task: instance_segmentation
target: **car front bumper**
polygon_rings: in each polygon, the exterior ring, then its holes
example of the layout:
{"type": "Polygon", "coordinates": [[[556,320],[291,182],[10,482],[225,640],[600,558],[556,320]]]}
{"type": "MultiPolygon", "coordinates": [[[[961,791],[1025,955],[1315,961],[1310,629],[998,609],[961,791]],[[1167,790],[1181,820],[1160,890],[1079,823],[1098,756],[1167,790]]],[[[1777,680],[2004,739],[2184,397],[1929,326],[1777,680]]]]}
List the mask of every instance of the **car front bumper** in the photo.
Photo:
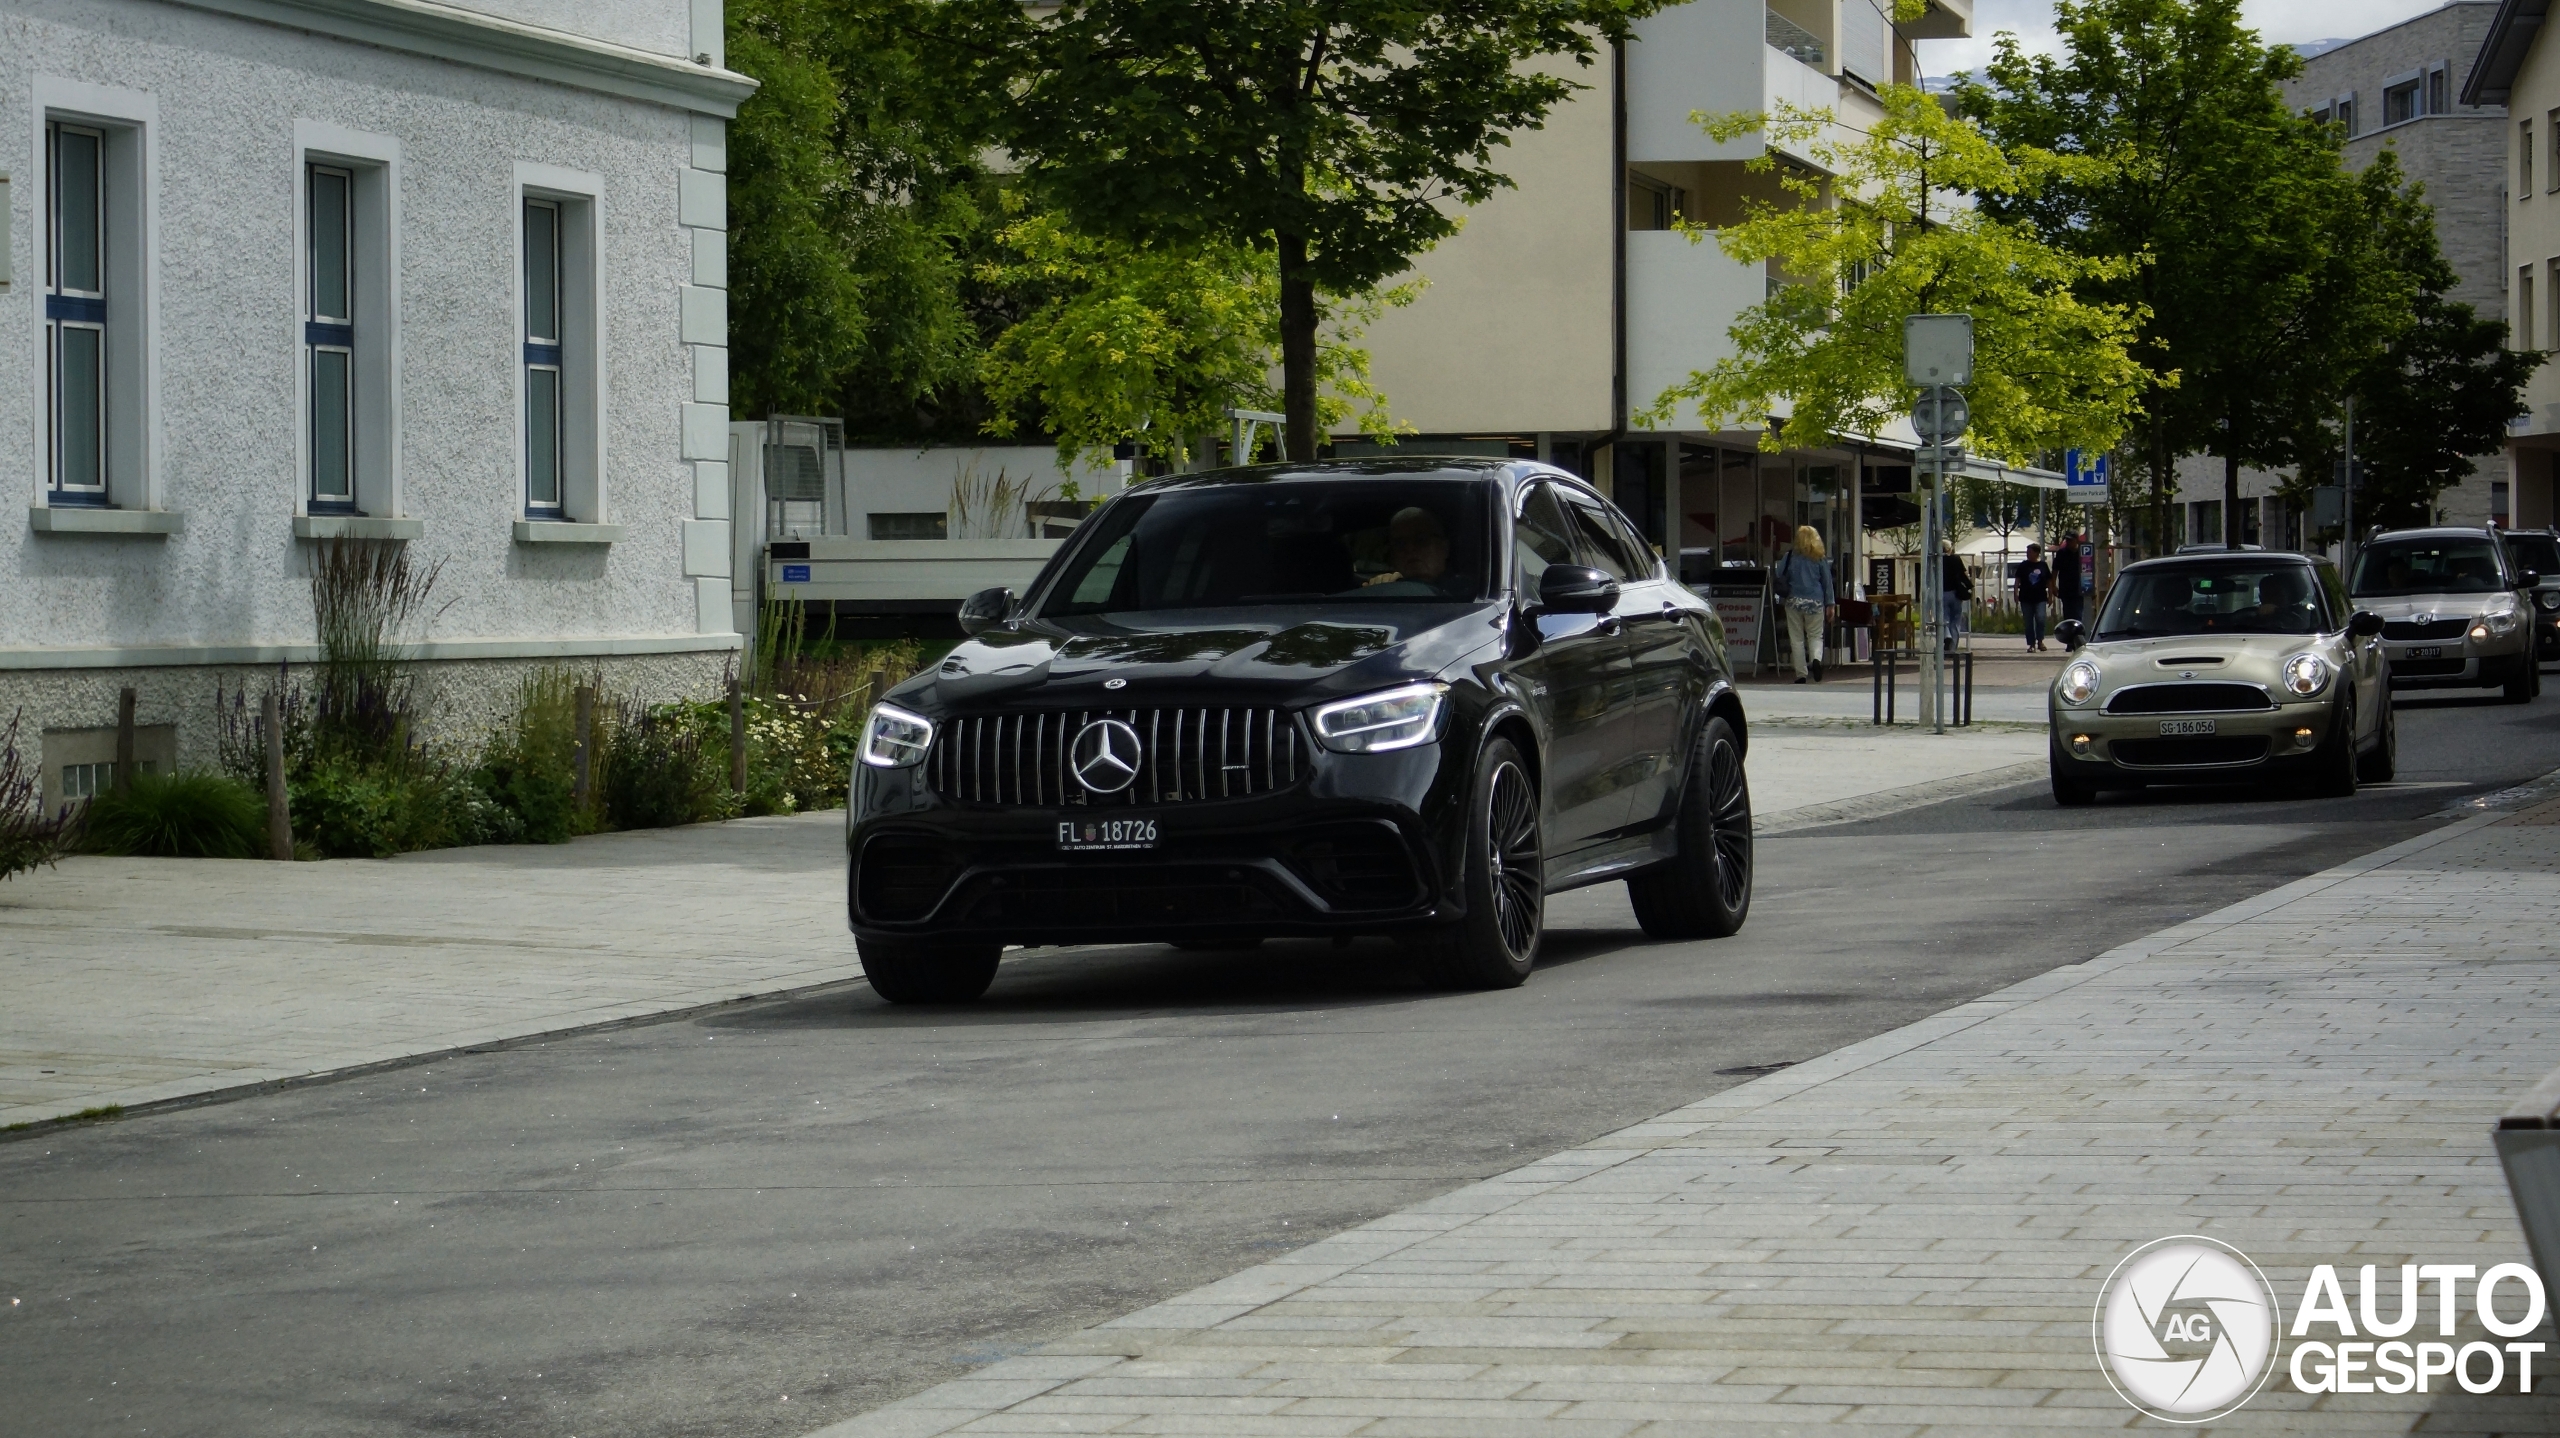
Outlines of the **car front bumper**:
{"type": "Polygon", "coordinates": [[[2509,633],[2477,641],[2465,636],[2445,640],[2385,641],[2384,650],[2393,689],[2500,687],[2508,682],[2520,667],[2529,663],[2538,641],[2536,631],[2544,627],[2545,617],[2537,613],[2534,620],[2509,633]]]}
{"type": "Polygon", "coordinates": [[[1437,925],[1464,912],[1459,886],[1451,881],[1464,809],[1441,794],[1439,744],[1387,755],[1330,757],[1307,783],[1256,797],[1146,806],[956,805],[942,801],[909,771],[870,771],[856,788],[859,817],[849,832],[848,915],[855,934],[1045,944],[1387,933],[1437,925]],[[1061,849],[1061,825],[1151,820],[1151,847],[1085,851],[1061,849]]]}
{"type": "Polygon", "coordinates": [[[2113,777],[2142,782],[2236,782],[2260,774],[2304,768],[2329,736],[2337,718],[2334,688],[2313,699],[2285,703],[2269,710],[2183,714],[2107,714],[2098,706],[2049,705],[2051,748],[2058,771],[2065,777],[2099,780],[2113,777]],[[2214,725],[2211,734],[2163,733],[2164,726],[2190,726],[2202,721],[2214,725]]]}

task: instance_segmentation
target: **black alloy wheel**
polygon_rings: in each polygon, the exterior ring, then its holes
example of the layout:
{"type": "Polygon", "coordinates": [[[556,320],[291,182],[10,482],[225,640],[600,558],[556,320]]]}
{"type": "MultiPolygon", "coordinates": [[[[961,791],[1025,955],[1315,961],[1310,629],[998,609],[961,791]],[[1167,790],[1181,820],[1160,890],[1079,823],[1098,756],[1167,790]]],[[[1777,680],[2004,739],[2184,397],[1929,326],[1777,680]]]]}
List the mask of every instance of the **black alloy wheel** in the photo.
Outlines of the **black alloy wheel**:
{"type": "Polygon", "coordinates": [[[1473,781],[1464,856],[1465,918],[1422,941],[1437,980],[1452,988],[1491,989],[1517,987],[1533,970],[1543,929],[1544,877],[1539,795],[1520,750],[1506,738],[1487,744],[1473,781]]]}
{"type": "Polygon", "coordinates": [[[868,981],[878,996],[892,1004],[951,1004],[971,1002],[982,996],[991,984],[999,966],[1001,945],[991,942],[962,942],[876,937],[858,941],[857,949],[868,981]]]}
{"type": "Polygon", "coordinates": [[[2339,701],[2333,713],[2331,731],[2313,757],[2311,768],[2311,789],[2319,797],[2350,797],[2357,792],[2360,767],[2355,736],[2356,714],[2351,689],[2339,701]]]}
{"type": "Polygon", "coordinates": [[[2387,686],[2381,694],[2381,711],[2378,722],[2375,746],[2359,763],[2359,780],[2363,783],[2388,783],[2396,777],[2396,722],[2395,711],[2387,686]]]}
{"type": "Polygon", "coordinates": [[[1740,930],[1748,915],[1753,884],[1753,841],[1750,799],[1741,743],[1730,724],[1722,717],[1710,717],[1704,726],[1675,820],[1677,857],[1627,880],[1630,902],[1646,935],[1661,940],[1726,937],[1740,930]]]}

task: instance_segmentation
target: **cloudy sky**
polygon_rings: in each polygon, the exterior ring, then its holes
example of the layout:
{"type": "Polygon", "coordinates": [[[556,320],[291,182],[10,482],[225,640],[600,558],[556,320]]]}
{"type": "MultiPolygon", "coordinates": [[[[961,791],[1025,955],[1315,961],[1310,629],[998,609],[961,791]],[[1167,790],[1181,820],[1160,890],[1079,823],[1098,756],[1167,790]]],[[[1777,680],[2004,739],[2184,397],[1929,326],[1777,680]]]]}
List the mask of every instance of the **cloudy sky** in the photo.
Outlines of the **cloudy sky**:
{"type": "MultiPolygon", "coordinates": [[[[2437,7],[2441,0],[2245,0],[2242,11],[2249,22],[2271,43],[2294,43],[2333,38],[2353,38],[2437,7]]],[[[2055,45],[2050,0],[1975,0],[1974,38],[1920,42],[1920,59],[1927,74],[1937,76],[1976,66],[1988,58],[1994,33],[2012,30],[2030,50],[2051,50],[2055,45]]]]}

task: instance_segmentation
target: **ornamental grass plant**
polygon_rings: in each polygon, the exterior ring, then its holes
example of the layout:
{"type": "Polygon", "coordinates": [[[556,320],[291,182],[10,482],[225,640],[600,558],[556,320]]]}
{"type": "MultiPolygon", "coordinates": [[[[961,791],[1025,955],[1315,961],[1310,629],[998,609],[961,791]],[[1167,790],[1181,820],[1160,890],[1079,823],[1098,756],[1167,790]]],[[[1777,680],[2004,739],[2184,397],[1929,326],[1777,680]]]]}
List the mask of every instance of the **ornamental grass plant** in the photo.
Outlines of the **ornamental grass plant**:
{"type": "Polygon", "coordinates": [[[264,800],[260,793],[228,774],[195,769],[171,774],[138,773],[125,784],[89,800],[82,816],[81,846],[89,852],[122,856],[245,859],[260,857],[266,845],[264,800]]]}

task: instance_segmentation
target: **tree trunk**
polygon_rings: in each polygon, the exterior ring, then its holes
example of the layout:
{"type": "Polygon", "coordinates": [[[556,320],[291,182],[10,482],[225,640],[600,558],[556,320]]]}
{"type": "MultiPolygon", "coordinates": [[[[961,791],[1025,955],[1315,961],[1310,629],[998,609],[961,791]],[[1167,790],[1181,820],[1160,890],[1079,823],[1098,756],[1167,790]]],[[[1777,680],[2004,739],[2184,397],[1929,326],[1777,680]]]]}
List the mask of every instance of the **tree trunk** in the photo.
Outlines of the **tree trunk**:
{"type": "Polygon", "coordinates": [[[2239,462],[2235,456],[2224,455],[2223,504],[2222,508],[2224,540],[2227,549],[2238,550],[2242,543],[2242,532],[2239,507],[2239,462]]]}
{"type": "Polygon", "coordinates": [[[1283,368],[1283,409],[1286,415],[1286,447],[1288,460],[1301,463],[1315,459],[1319,440],[1316,369],[1318,310],[1313,283],[1306,277],[1306,243],[1303,237],[1284,234],[1277,237],[1278,253],[1281,344],[1283,368]]]}

